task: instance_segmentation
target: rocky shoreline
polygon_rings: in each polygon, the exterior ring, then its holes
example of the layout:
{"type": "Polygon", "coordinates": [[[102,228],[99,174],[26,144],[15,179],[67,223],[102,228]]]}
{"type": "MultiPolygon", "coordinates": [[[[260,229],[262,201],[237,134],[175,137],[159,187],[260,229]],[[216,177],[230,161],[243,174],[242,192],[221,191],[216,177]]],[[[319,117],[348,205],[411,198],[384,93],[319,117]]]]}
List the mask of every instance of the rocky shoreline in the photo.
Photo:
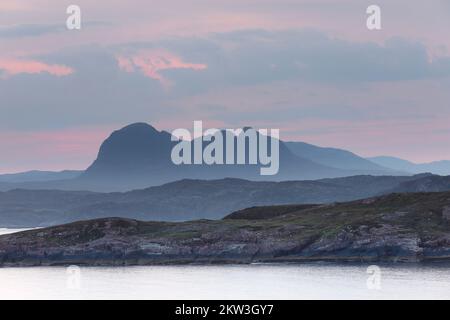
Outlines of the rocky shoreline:
{"type": "Polygon", "coordinates": [[[119,218],[108,218],[76,222],[64,225],[0,236],[0,267],[29,266],[81,265],[98,266],[149,265],[174,264],[246,264],[253,263],[326,261],[337,262],[412,262],[417,263],[443,261],[450,261],[450,192],[435,193],[394,194],[352,202],[323,205],[297,205],[248,208],[231,214],[222,220],[202,220],[186,222],[148,222],[119,218]]]}

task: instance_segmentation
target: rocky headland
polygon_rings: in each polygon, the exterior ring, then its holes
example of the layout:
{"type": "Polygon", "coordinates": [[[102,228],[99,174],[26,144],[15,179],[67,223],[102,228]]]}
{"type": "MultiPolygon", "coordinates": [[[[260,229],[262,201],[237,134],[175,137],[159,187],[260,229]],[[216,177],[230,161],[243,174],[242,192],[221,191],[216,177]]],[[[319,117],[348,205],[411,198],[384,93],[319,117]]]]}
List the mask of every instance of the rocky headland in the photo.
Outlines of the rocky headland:
{"type": "Polygon", "coordinates": [[[409,262],[450,261],[450,192],[420,193],[393,194],[350,202],[321,205],[296,205],[255,207],[232,213],[221,220],[201,220],[185,222],[149,222],[120,218],[109,218],[81,221],[63,225],[0,236],[0,266],[13,266],[70,265],[114,265],[192,264],[327,261],[350,262],[409,262]]]}

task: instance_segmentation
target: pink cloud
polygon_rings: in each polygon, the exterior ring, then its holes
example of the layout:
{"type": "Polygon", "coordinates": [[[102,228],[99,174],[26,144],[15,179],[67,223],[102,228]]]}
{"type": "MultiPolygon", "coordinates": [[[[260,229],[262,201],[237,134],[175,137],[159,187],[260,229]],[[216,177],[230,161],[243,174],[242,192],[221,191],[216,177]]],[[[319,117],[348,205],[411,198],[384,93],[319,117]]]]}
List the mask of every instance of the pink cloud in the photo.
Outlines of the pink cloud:
{"type": "Polygon", "coordinates": [[[139,71],[148,77],[157,80],[165,87],[169,87],[172,83],[160,73],[162,72],[160,71],[178,69],[188,69],[198,71],[205,70],[208,66],[204,64],[189,63],[184,61],[179,57],[165,50],[145,50],[129,56],[120,55],[116,57],[118,62],[119,68],[127,72],[134,72],[139,71]]]}
{"type": "Polygon", "coordinates": [[[13,1],[3,0],[2,1],[0,4],[0,10],[3,11],[13,11],[24,10],[27,8],[29,8],[23,3],[18,3],[17,1],[13,1]]]}
{"type": "Polygon", "coordinates": [[[0,59],[0,71],[5,71],[7,76],[12,76],[20,74],[32,74],[47,73],[56,76],[66,76],[71,74],[75,71],[71,68],[63,65],[53,64],[48,64],[41,62],[33,60],[6,59],[0,59]]]}

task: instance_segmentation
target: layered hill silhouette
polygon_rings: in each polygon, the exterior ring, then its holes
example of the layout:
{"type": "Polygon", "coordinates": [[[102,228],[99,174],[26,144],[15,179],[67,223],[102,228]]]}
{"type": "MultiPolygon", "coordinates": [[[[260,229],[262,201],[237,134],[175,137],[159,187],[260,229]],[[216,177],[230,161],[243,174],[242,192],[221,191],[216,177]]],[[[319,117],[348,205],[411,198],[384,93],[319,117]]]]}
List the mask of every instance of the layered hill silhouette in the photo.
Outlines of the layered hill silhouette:
{"type": "Polygon", "coordinates": [[[0,190],[8,192],[0,192],[0,227],[22,227],[45,226],[86,219],[116,216],[145,220],[176,221],[198,219],[218,219],[230,212],[253,206],[320,203],[348,201],[395,192],[430,192],[450,190],[450,178],[425,174],[395,176],[399,172],[384,168],[345,150],[319,147],[298,142],[286,143],[280,141],[280,170],[276,176],[260,176],[260,165],[175,165],[171,160],[171,151],[176,142],[172,141],[170,133],[157,130],[146,123],[135,123],[114,132],[102,143],[96,159],[85,171],[37,172],[0,176],[0,190]]]}
{"type": "Polygon", "coordinates": [[[413,174],[418,173],[428,172],[439,175],[450,175],[450,160],[445,160],[437,161],[426,163],[414,163],[410,161],[394,157],[386,156],[375,157],[367,158],[370,162],[375,163],[381,166],[394,170],[408,172],[413,174]]]}
{"type": "Polygon", "coordinates": [[[171,151],[176,142],[171,141],[171,134],[165,131],[160,131],[145,123],[135,123],[114,132],[102,143],[96,159],[84,172],[77,172],[71,177],[67,179],[67,173],[55,173],[45,182],[45,174],[41,180],[34,178],[26,182],[26,175],[5,177],[0,176],[0,190],[9,190],[17,188],[38,189],[83,190],[108,192],[112,191],[123,191],[159,185],[184,179],[213,179],[234,178],[258,181],[314,180],[318,179],[342,177],[357,175],[397,175],[406,173],[382,167],[345,150],[322,148],[298,142],[285,143],[280,140],[280,148],[279,152],[280,162],[278,174],[271,176],[260,176],[260,165],[174,165],[171,159],[171,151]]]}
{"type": "Polygon", "coordinates": [[[101,193],[82,191],[38,190],[13,190],[6,192],[0,192],[0,227],[31,227],[55,225],[73,221],[107,217],[120,217],[144,220],[175,221],[182,221],[198,219],[220,219],[230,212],[254,206],[261,206],[316,203],[320,204],[355,200],[394,192],[437,191],[450,191],[450,177],[425,175],[399,177],[393,176],[358,176],[310,181],[260,182],[237,179],[224,179],[208,181],[202,180],[183,180],[145,189],[126,192],[101,193]],[[420,185],[420,190],[414,187],[420,185]]]}
{"type": "MultiPolygon", "coordinates": [[[[171,141],[171,134],[164,131],[158,131],[150,125],[143,123],[135,123],[115,132],[102,144],[97,158],[91,166],[81,175],[80,179],[93,183],[97,182],[110,184],[116,182],[128,188],[151,186],[184,179],[210,179],[233,178],[273,181],[315,179],[350,175],[351,172],[323,165],[295,155],[286,147],[284,143],[280,143],[280,168],[278,174],[271,176],[260,176],[260,165],[205,165],[174,165],[171,159],[171,150],[177,142],[171,141]]],[[[247,146],[246,151],[247,157],[249,152],[247,146]]],[[[205,146],[209,143],[204,142],[205,146]]]]}
{"type": "Polygon", "coordinates": [[[358,171],[364,171],[368,174],[384,174],[388,173],[402,175],[409,173],[409,170],[403,170],[398,168],[394,169],[390,167],[380,165],[357,155],[349,151],[336,148],[321,147],[303,142],[285,142],[286,146],[296,155],[323,165],[344,170],[358,171]]]}

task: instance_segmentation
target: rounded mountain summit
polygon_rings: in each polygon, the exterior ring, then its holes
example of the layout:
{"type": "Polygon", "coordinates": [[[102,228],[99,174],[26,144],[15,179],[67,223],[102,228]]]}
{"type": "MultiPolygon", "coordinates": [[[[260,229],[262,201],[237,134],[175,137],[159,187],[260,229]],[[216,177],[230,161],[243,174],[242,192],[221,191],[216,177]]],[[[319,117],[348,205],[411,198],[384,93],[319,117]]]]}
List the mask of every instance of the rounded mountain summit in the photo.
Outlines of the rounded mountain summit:
{"type": "Polygon", "coordinates": [[[120,184],[120,189],[139,188],[152,186],[183,179],[206,179],[237,178],[253,180],[298,180],[345,176],[350,174],[350,171],[329,167],[298,156],[292,153],[284,143],[280,141],[280,169],[277,175],[271,176],[261,176],[259,171],[260,165],[174,165],[171,160],[171,150],[177,142],[171,141],[171,134],[165,131],[159,131],[147,123],[134,123],[112,133],[101,145],[97,158],[89,168],[78,178],[86,183],[98,185],[120,184]]]}

